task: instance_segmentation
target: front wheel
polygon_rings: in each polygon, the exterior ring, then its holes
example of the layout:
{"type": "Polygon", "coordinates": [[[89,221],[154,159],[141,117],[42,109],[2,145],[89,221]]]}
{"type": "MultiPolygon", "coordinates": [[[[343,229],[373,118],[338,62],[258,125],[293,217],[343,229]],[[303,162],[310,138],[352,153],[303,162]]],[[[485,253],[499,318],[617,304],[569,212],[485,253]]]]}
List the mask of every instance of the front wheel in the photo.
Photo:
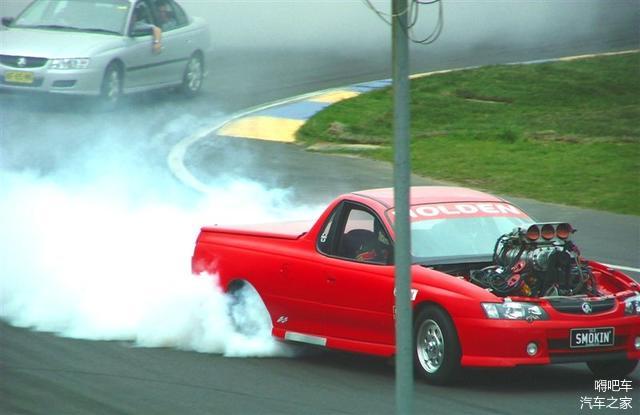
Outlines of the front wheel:
{"type": "Polygon", "coordinates": [[[108,109],[114,109],[120,101],[122,95],[123,85],[123,75],[117,63],[113,62],[106,67],[101,86],[100,97],[102,106],[108,109]]]}
{"type": "Polygon", "coordinates": [[[417,374],[431,384],[448,384],[456,378],[460,370],[461,351],[455,327],[450,317],[440,308],[433,306],[428,306],[419,312],[415,320],[414,329],[414,358],[417,374]]]}
{"type": "Polygon", "coordinates": [[[204,75],[204,63],[202,57],[197,52],[190,57],[184,72],[181,89],[184,94],[188,96],[195,96],[200,90],[202,86],[204,75]]]}
{"type": "Polygon", "coordinates": [[[599,378],[606,379],[620,379],[625,377],[631,373],[635,369],[638,364],[638,360],[634,360],[620,359],[621,360],[603,361],[593,361],[587,362],[587,365],[593,374],[599,378]]]}

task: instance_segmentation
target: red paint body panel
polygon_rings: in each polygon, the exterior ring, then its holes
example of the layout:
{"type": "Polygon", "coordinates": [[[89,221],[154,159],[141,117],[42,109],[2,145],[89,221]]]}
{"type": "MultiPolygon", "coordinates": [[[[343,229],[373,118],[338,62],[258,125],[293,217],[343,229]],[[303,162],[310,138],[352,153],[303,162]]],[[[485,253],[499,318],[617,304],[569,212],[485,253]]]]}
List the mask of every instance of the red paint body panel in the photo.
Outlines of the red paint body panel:
{"type": "Polygon", "coordinates": [[[255,235],[268,238],[289,239],[297,239],[306,233],[312,226],[314,222],[304,221],[294,221],[290,222],[285,222],[269,224],[239,225],[232,227],[222,227],[214,226],[201,228],[203,232],[211,232],[226,233],[248,235],[255,235]]]}
{"type": "MultiPolygon", "coordinates": [[[[333,348],[376,355],[391,356],[395,351],[394,296],[394,265],[366,263],[325,254],[318,249],[325,223],[346,203],[365,207],[378,217],[391,239],[395,236],[387,214],[393,206],[393,189],[374,189],[341,196],[331,203],[316,222],[295,222],[247,227],[203,227],[197,240],[192,263],[193,273],[207,272],[218,275],[222,288],[227,290],[234,281],[245,281],[253,285],[263,300],[271,316],[274,336],[284,338],[290,332],[333,348]]],[[[461,345],[463,366],[510,366],[552,363],[568,357],[577,359],[592,353],[623,352],[631,359],[640,359],[640,352],[634,349],[633,339],[640,334],[640,316],[625,316],[620,300],[640,290],[640,286],[629,277],[595,262],[590,262],[598,283],[608,293],[618,293],[619,300],[613,310],[595,315],[578,315],[558,312],[544,299],[525,299],[530,302],[536,302],[549,314],[550,320],[532,322],[487,319],[481,302],[502,302],[501,298],[467,280],[418,265],[412,266],[412,286],[417,292],[413,308],[433,303],[445,310],[453,320],[461,345]],[[562,346],[568,342],[570,328],[614,327],[620,343],[610,347],[578,350],[562,346]],[[537,342],[539,353],[531,358],[525,353],[528,342],[537,342]]],[[[411,205],[459,203],[509,203],[500,198],[472,190],[454,187],[416,187],[411,190],[411,205]]]]}

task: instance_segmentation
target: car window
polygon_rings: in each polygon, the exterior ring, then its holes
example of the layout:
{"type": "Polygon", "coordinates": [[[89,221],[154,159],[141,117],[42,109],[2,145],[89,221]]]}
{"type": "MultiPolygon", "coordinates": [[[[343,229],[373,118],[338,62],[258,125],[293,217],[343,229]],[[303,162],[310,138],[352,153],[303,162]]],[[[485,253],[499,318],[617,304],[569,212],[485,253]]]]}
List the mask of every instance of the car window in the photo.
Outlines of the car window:
{"type": "Polygon", "coordinates": [[[335,220],[337,213],[339,209],[337,207],[326,222],[320,234],[317,244],[318,250],[326,254],[333,254],[332,249],[333,235],[335,232],[335,220]]]}
{"type": "Polygon", "coordinates": [[[188,24],[189,23],[188,18],[186,13],[180,5],[174,2],[175,3],[173,3],[177,21],[178,21],[179,26],[184,26],[188,24]]]}
{"type": "Polygon", "coordinates": [[[152,4],[152,8],[154,16],[154,23],[164,31],[170,31],[183,25],[179,20],[176,12],[177,4],[170,0],[155,0],[152,4]]]}
{"type": "Polygon", "coordinates": [[[523,218],[513,217],[473,217],[469,218],[437,219],[411,222],[411,243],[412,255],[420,260],[427,260],[431,258],[439,258],[461,256],[492,256],[497,239],[502,235],[518,227],[523,227],[532,222],[523,218]]]}
{"type": "Polygon", "coordinates": [[[393,257],[393,250],[391,241],[379,219],[365,207],[348,202],[344,202],[335,209],[326,221],[322,228],[318,237],[317,247],[320,252],[331,256],[344,258],[361,262],[380,264],[390,264],[393,257]]]}
{"type": "MultiPolygon", "coordinates": [[[[525,213],[515,206],[502,202],[449,202],[410,205],[411,247],[412,254],[416,262],[440,261],[447,258],[472,257],[483,258],[492,257],[497,239],[502,235],[509,232],[518,227],[526,227],[534,222],[525,213]]],[[[392,224],[395,218],[394,209],[390,208],[385,214],[392,224]]]]}
{"type": "Polygon", "coordinates": [[[62,11],[66,8],[65,2],[61,1],[57,2],[47,1],[38,1],[31,4],[16,20],[16,24],[21,25],[53,24],[60,15],[62,11]]]}
{"type": "Polygon", "coordinates": [[[14,27],[29,27],[50,30],[86,31],[123,34],[130,3],[125,0],[36,0],[27,7],[16,19],[14,27]]]}
{"type": "Polygon", "coordinates": [[[135,5],[134,11],[132,15],[132,24],[142,23],[143,24],[152,24],[153,20],[151,12],[149,7],[145,2],[140,2],[135,5]]]}
{"type": "Polygon", "coordinates": [[[391,257],[391,246],[390,241],[382,225],[377,217],[367,210],[359,206],[355,206],[350,208],[344,216],[345,220],[343,229],[338,236],[337,251],[338,256],[362,262],[381,264],[388,264],[391,257]]]}

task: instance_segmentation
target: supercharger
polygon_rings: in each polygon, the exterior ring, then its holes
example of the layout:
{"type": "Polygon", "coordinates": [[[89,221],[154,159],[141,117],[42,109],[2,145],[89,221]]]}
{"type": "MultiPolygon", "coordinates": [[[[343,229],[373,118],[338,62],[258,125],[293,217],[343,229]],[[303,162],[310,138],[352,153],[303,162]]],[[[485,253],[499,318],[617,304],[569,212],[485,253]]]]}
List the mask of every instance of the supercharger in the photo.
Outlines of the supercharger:
{"type": "Polygon", "coordinates": [[[490,290],[500,296],[520,296],[533,297],[587,295],[598,295],[595,279],[587,263],[581,260],[580,251],[570,239],[570,235],[575,231],[569,223],[535,223],[525,229],[517,228],[510,232],[499,237],[495,245],[492,265],[478,270],[472,270],[470,274],[471,281],[490,290]]]}

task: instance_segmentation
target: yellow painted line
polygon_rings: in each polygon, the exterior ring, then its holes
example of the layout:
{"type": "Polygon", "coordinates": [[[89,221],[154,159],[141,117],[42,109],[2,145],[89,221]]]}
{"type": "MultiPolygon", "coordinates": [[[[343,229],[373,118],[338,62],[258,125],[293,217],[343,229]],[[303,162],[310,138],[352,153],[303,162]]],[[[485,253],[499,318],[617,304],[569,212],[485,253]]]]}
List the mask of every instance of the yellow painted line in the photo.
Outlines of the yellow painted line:
{"type": "Polygon", "coordinates": [[[322,94],[315,96],[307,101],[326,103],[335,103],[340,101],[358,96],[360,93],[355,91],[343,90],[337,90],[339,91],[334,91],[322,94]]]}
{"type": "Polygon", "coordinates": [[[305,120],[299,120],[273,117],[263,116],[251,116],[235,120],[227,124],[216,132],[220,135],[231,137],[250,138],[270,141],[291,142],[295,142],[295,134],[300,127],[305,123],[305,120]]]}
{"type": "MultiPolygon", "coordinates": [[[[199,181],[189,170],[184,163],[185,156],[188,148],[197,142],[205,139],[209,139],[212,134],[225,135],[230,135],[221,133],[227,130],[234,134],[234,132],[230,125],[239,124],[250,114],[294,102],[313,99],[315,97],[331,93],[337,91],[332,88],[325,90],[312,92],[280,100],[257,106],[235,114],[229,119],[223,121],[211,127],[207,127],[185,138],[176,144],[171,150],[167,158],[167,162],[170,170],[184,184],[203,193],[207,193],[210,189],[205,183],[199,181]]],[[[293,142],[294,134],[304,122],[300,120],[285,120],[295,123],[295,127],[285,140],[281,137],[269,138],[264,137],[265,134],[259,134],[263,137],[247,137],[261,139],[278,141],[293,142]]],[[[448,70],[444,70],[428,73],[420,73],[411,75],[411,79],[418,78],[435,74],[475,68],[475,67],[471,67],[448,70]]],[[[604,55],[615,54],[633,53],[639,51],[638,48],[633,50],[608,53],[604,55]]],[[[609,265],[615,268],[625,269],[624,267],[613,265],[609,265]]],[[[628,268],[636,272],[640,272],[640,269],[634,268],[628,268]]],[[[251,117],[254,118],[272,118],[270,117],[251,117]]],[[[574,57],[566,57],[560,59],[570,59],[574,57]]],[[[247,135],[237,135],[237,137],[245,137],[247,135]]]]}

